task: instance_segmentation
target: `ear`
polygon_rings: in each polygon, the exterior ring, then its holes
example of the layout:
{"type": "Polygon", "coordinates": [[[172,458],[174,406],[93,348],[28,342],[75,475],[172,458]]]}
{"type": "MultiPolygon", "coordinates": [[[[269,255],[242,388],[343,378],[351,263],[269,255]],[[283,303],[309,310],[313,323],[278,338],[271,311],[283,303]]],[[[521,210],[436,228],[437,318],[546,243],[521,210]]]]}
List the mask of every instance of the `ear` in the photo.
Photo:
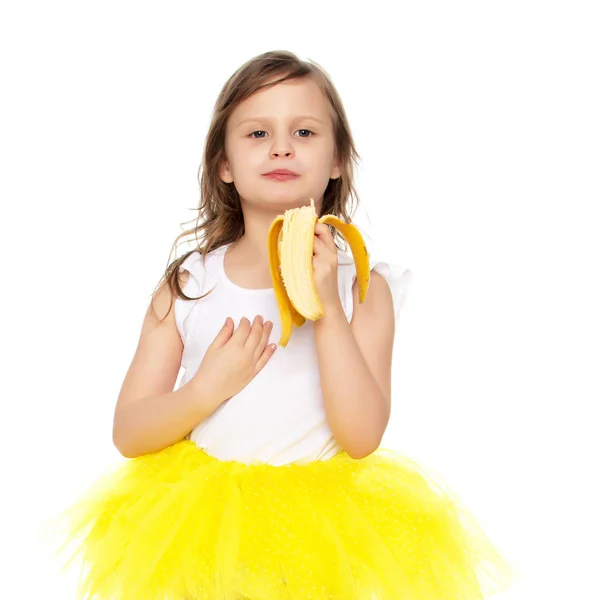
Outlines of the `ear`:
{"type": "Polygon", "coordinates": [[[219,175],[222,181],[226,183],[233,183],[233,178],[230,171],[229,164],[226,158],[222,158],[221,165],[219,169],[219,175]]]}

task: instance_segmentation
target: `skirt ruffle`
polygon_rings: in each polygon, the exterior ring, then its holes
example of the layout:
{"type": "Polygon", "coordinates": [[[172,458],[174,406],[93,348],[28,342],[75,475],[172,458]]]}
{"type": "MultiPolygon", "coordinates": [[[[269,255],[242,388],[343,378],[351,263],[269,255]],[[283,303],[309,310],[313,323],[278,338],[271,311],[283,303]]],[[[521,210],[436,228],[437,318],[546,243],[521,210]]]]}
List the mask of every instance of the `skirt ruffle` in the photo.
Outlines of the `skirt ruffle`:
{"type": "Polygon", "coordinates": [[[59,535],[60,544],[53,557],[60,558],[63,572],[78,557],[81,562],[77,600],[309,600],[476,600],[509,588],[517,574],[498,553],[471,514],[449,490],[448,486],[405,456],[383,447],[363,459],[354,459],[344,452],[328,460],[279,466],[221,460],[206,453],[189,440],[183,440],[159,452],[129,459],[102,477],[80,499],[52,522],[50,536],[59,535]]]}

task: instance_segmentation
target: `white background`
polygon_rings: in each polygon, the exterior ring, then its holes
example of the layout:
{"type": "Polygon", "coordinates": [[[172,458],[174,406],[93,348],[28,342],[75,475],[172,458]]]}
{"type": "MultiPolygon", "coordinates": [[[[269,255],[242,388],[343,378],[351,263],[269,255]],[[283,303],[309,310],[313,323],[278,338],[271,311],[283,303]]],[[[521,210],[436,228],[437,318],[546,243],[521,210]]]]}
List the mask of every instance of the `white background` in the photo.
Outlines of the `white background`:
{"type": "Polygon", "coordinates": [[[522,576],[504,599],[598,598],[598,420],[600,346],[599,221],[600,112],[598,19],[590,2],[312,2],[277,3],[121,2],[16,2],[5,4],[0,15],[2,61],[1,160],[3,310],[2,351],[3,460],[2,541],[9,570],[2,578],[3,598],[74,599],[74,576],[60,578],[36,535],[46,518],[75,497],[108,466],[124,460],[111,443],[112,420],[117,394],[136,347],[143,316],[182,224],[195,218],[199,195],[197,173],[213,103],[226,79],[246,60],[267,50],[285,49],[315,60],[329,72],[342,97],[362,160],[358,180],[361,208],[355,217],[379,257],[411,267],[414,277],[398,326],[394,358],[393,414],[382,445],[399,449],[442,475],[476,516],[486,532],[522,576]]]}

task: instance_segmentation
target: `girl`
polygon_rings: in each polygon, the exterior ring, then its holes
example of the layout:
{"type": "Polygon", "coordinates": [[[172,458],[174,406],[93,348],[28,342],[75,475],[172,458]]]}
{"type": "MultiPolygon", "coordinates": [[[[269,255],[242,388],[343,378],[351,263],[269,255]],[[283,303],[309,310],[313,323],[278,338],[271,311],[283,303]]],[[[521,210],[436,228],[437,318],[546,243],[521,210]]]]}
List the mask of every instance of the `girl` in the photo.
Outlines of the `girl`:
{"type": "Polygon", "coordinates": [[[63,514],[65,543],[78,542],[65,566],[77,555],[84,561],[77,597],[131,600],[234,599],[478,599],[508,586],[514,574],[485,536],[475,520],[444,485],[405,456],[378,448],[390,415],[392,350],[395,324],[412,276],[407,268],[383,262],[372,264],[370,288],[365,301],[359,305],[354,264],[327,225],[316,224],[313,261],[315,281],[326,315],[294,330],[288,346],[275,350],[282,330],[267,258],[267,231],[277,215],[315,200],[317,215],[333,214],[348,221],[348,198],[354,193],[353,166],[357,154],[341,100],[325,71],[312,61],[302,61],[291,52],[263,53],[244,64],[226,83],[217,100],[206,141],[201,180],[201,223],[178,236],[203,234],[202,244],[170,264],[146,312],[139,343],[115,407],[113,441],[127,461],[107,474],[63,514]],[[172,392],[181,365],[186,369],[179,387],[172,392]],[[286,177],[268,174],[279,168],[293,172],[286,177]]]}

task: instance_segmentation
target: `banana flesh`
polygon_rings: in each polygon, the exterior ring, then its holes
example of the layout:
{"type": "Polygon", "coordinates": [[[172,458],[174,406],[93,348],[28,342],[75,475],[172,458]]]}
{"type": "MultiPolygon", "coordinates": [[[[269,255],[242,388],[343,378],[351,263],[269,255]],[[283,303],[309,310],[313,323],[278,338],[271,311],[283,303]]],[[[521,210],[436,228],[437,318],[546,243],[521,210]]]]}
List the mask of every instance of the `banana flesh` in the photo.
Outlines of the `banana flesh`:
{"type": "Polygon", "coordinates": [[[349,244],[355,264],[360,304],[365,300],[370,281],[370,265],[368,253],[362,234],[354,224],[347,223],[332,214],[318,218],[312,197],[310,205],[286,210],[283,214],[276,217],[270,225],[268,236],[269,267],[280,314],[282,330],[279,344],[284,348],[291,337],[293,326],[301,327],[307,319],[315,321],[324,316],[324,308],[318,295],[314,279],[313,259],[314,231],[317,222],[327,224],[336,228],[349,244]]]}

